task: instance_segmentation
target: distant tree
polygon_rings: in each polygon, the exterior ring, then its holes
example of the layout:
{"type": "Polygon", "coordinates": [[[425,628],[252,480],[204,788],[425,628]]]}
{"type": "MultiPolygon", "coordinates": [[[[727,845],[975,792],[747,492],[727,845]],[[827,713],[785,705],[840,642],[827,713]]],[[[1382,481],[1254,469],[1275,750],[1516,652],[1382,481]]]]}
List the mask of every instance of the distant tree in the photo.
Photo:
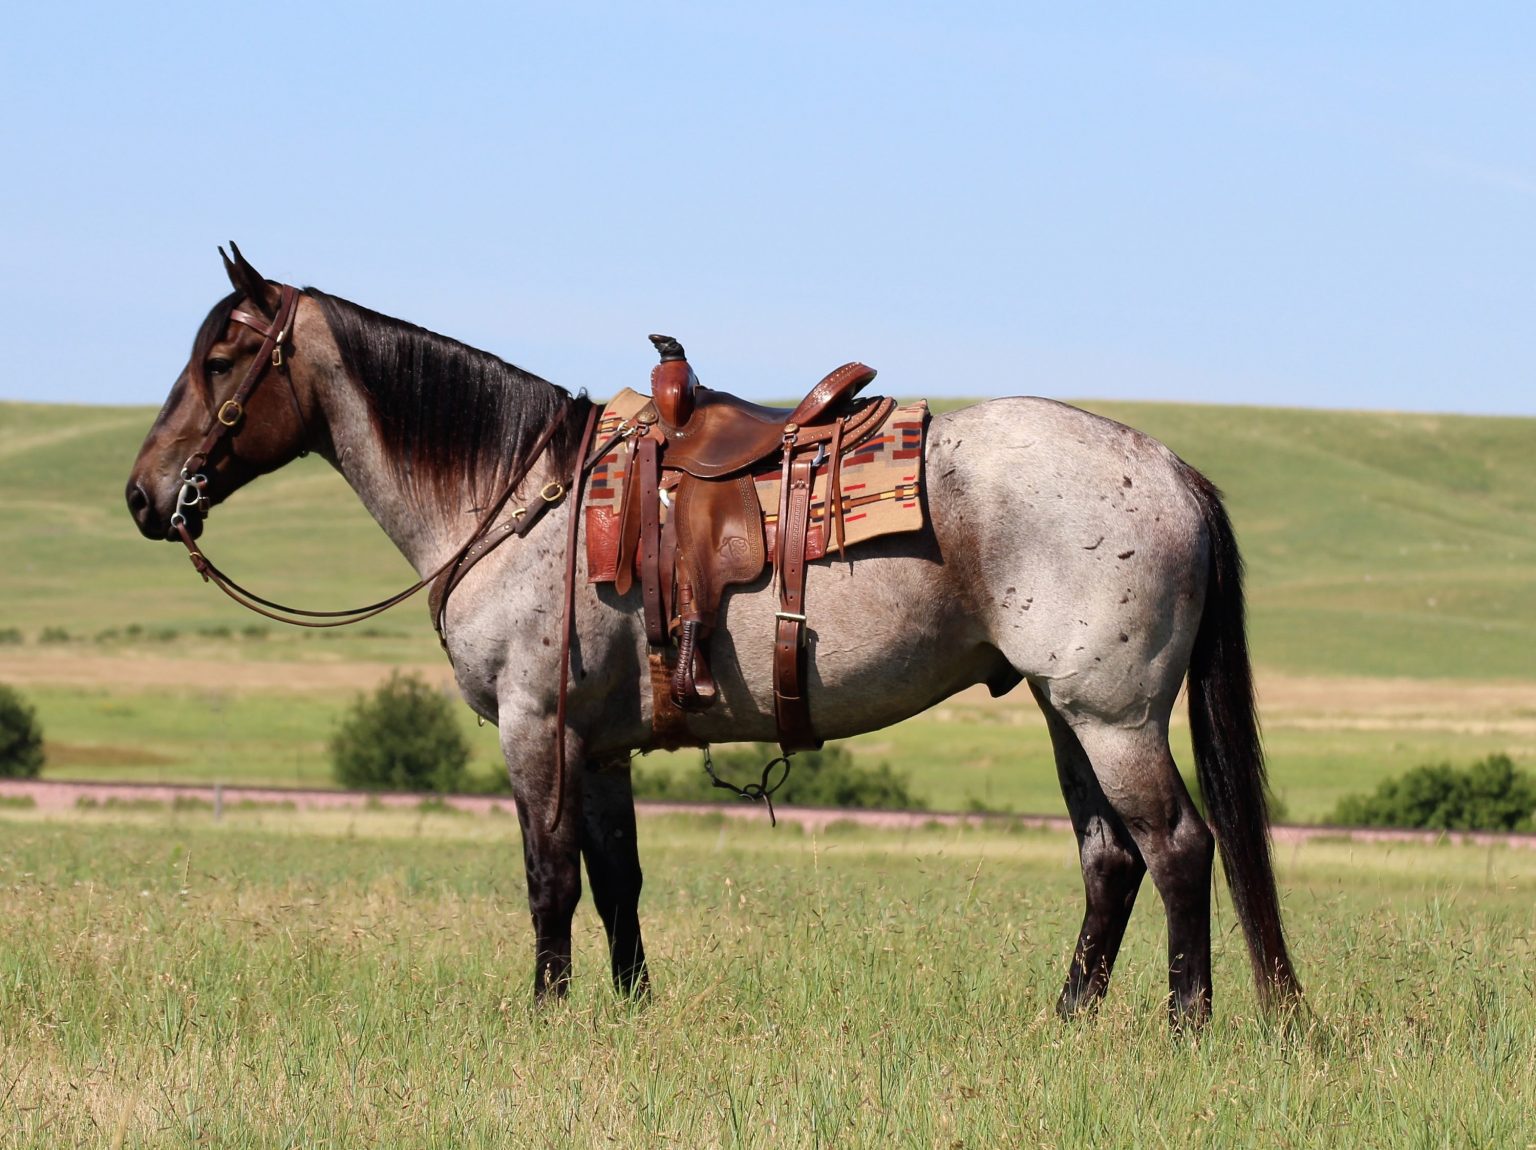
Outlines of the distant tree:
{"type": "Polygon", "coordinates": [[[42,730],[37,720],[35,711],[16,690],[7,685],[0,684],[0,777],[33,778],[39,774],[45,759],[42,730]]]}
{"type": "Polygon", "coordinates": [[[450,792],[463,789],[470,748],[455,716],[451,702],[416,675],[404,675],[397,671],[370,696],[359,696],[329,743],[334,776],[343,786],[368,790],[423,790],[450,792]]]}
{"type": "Polygon", "coordinates": [[[1493,754],[1461,771],[1446,763],[1424,765],[1381,783],[1373,794],[1345,796],[1336,808],[1330,820],[1339,825],[1378,826],[1456,830],[1529,830],[1536,815],[1536,779],[1517,767],[1507,754],[1493,754]]]}

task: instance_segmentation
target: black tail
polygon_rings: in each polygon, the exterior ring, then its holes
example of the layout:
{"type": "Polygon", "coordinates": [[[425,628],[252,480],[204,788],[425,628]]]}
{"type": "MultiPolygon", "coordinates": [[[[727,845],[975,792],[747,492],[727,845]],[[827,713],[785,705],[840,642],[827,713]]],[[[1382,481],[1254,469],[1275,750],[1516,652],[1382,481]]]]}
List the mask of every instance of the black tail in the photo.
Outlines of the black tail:
{"type": "Polygon", "coordinates": [[[1209,579],[1203,612],[1188,671],[1189,715],[1198,779],[1219,848],[1235,911],[1245,933],[1261,1002],[1268,1008],[1298,1002],[1302,992],[1287,951],[1271,857],[1266,772],[1246,636],[1242,562],[1230,522],[1217,489],[1193,468],[1186,468],[1186,482],[1200,504],[1210,537],[1209,579]]]}

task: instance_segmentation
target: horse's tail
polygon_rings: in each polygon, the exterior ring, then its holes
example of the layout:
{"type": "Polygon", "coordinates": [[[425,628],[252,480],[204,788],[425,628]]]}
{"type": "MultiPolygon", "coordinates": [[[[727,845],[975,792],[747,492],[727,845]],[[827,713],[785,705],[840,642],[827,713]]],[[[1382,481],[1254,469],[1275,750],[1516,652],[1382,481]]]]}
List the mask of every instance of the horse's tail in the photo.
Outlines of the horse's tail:
{"type": "Polygon", "coordinates": [[[1288,956],[1271,856],[1266,774],[1245,625],[1243,566],[1232,527],[1218,491],[1203,475],[1186,465],[1186,482],[1201,508],[1209,536],[1209,572],[1205,603],[1188,670],[1189,719],[1199,784],[1219,848],[1235,911],[1245,933],[1261,1003],[1267,1008],[1297,1002],[1302,992],[1288,956]]]}

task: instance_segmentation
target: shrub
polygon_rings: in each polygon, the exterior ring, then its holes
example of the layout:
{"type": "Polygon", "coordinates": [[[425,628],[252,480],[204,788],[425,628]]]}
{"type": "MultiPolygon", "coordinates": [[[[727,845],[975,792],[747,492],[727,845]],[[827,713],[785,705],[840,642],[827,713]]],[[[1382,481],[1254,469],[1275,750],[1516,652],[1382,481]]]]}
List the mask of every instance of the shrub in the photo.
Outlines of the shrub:
{"type": "Polygon", "coordinates": [[[344,786],[367,790],[409,790],[454,791],[463,785],[470,749],[448,700],[416,675],[403,675],[397,671],[370,696],[360,696],[329,742],[334,776],[344,786]]]}
{"type": "Polygon", "coordinates": [[[0,683],[0,777],[33,778],[39,774],[45,760],[42,732],[34,710],[16,690],[0,683]]]}
{"type": "MultiPolygon", "coordinates": [[[[871,768],[857,765],[848,749],[831,743],[817,751],[798,752],[792,759],[789,775],[772,795],[776,803],[816,806],[898,810],[922,808],[923,800],[910,792],[908,779],[883,763],[871,768]]],[[[701,758],[700,770],[681,776],[635,770],[634,784],[637,797],[685,801],[729,801],[736,797],[731,791],[715,786],[703,770],[701,758]]],[[[763,766],[778,755],[778,749],[770,744],[753,744],[748,747],[723,750],[712,756],[716,774],[740,786],[761,780],[763,766]]],[[[776,769],[770,785],[779,777],[776,769]]]]}
{"type": "Polygon", "coordinates": [[[1446,763],[1424,765],[1380,784],[1372,795],[1350,795],[1341,800],[1329,821],[1342,825],[1383,826],[1456,830],[1508,830],[1531,829],[1536,811],[1536,778],[1516,767],[1507,754],[1493,754],[1462,771],[1446,763]]]}

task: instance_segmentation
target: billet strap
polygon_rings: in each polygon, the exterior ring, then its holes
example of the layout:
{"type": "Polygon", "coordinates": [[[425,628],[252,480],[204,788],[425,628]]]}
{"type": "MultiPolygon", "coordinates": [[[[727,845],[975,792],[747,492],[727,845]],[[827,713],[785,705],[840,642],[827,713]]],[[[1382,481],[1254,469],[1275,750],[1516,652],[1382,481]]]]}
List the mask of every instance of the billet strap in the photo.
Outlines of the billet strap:
{"type": "Polygon", "coordinates": [[[595,404],[589,410],[577,455],[580,467],[570,496],[569,521],[566,550],[559,679],[555,727],[555,784],[554,809],[548,830],[552,834],[560,823],[563,811],[566,768],[566,719],[570,657],[574,626],[578,534],[587,455],[597,422],[598,408],[595,404]]]}
{"type": "Polygon", "coordinates": [[[780,744],[785,752],[818,748],[823,744],[812,729],[805,689],[805,632],[804,593],[806,573],[806,546],[815,462],[808,451],[796,456],[793,445],[787,442],[782,476],[776,579],[780,594],[773,667],[775,714],[780,744]]]}
{"type": "Polygon", "coordinates": [[[653,647],[666,643],[666,619],[662,609],[663,590],[662,586],[661,539],[658,444],[656,438],[648,434],[636,444],[633,468],[639,475],[631,475],[631,482],[638,478],[639,506],[639,549],[643,608],[648,641],[653,647]]]}
{"type": "Polygon", "coordinates": [[[838,556],[843,559],[845,547],[845,524],[841,478],[843,451],[843,435],[847,418],[839,418],[836,422],[830,449],[829,467],[826,488],[826,516],[834,530],[838,556]]]}

